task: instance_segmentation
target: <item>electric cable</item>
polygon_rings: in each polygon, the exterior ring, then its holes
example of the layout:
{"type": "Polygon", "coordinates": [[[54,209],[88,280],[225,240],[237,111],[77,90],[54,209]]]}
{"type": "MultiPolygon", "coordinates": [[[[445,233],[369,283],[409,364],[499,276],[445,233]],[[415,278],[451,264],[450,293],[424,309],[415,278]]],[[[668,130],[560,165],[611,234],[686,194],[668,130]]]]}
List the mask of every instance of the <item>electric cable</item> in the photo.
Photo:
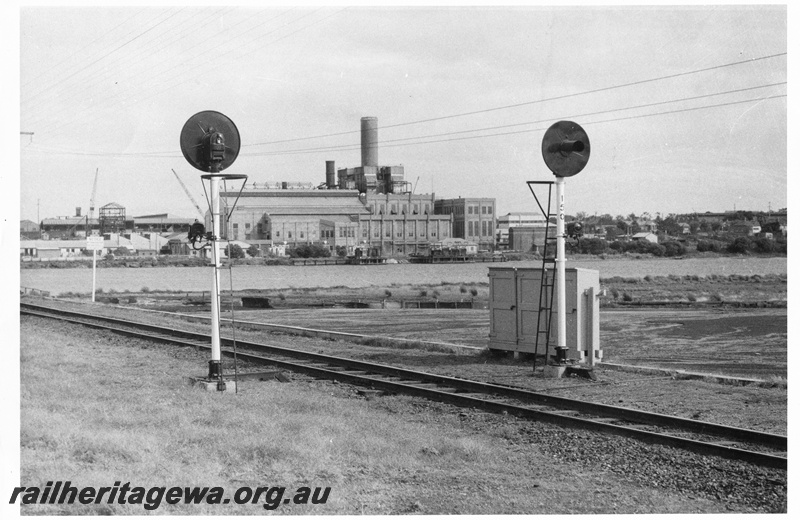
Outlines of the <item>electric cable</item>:
{"type": "MultiPolygon", "coordinates": [[[[99,41],[140,14],[146,9],[142,8],[134,14],[100,36],[90,42],[74,53],[69,57],[74,57],[81,53],[95,43],[99,41]]],[[[53,72],[53,68],[41,73],[30,79],[20,86],[23,90],[47,74],[53,72]]],[[[66,60],[60,63],[60,65],[66,65],[66,60]]]]}
{"type": "MultiPolygon", "coordinates": [[[[587,125],[598,124],[680,113],[709,109],[780,98],[788,96],[786,94],[776,95],[737,101],[673,110],[668,111],[609,119],[586,123],[587,125]]],[[[523,130],[461,137],[423,141],[400,144],[393,144],[389,141],[380,141],[371,144],[380,144],[382,148],[426,144],[493,137],[535,132],[545,130],[545,127],[523,130]]],[[[309,153],[356,150],[360,149],[360,145],[342,145],[338,147],[313,148],[292,150],[242,154],[244,156],[258,156],[291,155],[309,153]]],[[[576,116],[563,116],[556,118],[550,118],[546,121],[576,118],[576,116]]],[[[441,134],[441,136],[456,135],[464,131],[458,131],[441,134]]],[[[413,137],[400,140],[423,139],[426,137],[413,137]]],[[[618,109],[610,111],[619,111],[628,109],[618,109]]]]}
{"type": "MultiPolygon", "coordinates": [[[[449,115],[381,126],[381,130],[460,117],[525,106],[601,92],[633,86],[668,79],[739,65],[788,55],[784,52],[720,65],[652,78],[573,93],[508,105],[449,115]]],[[[257,143],[242,146],[254,146],[280,143],[293,141],[314,139],[351,134],[360,132],[359,130],[351,131],[290,139],[257,143]]]]}
{"type": "Polygon", "coordinates": [[[106,58],[134,41],[138,39],[175,16],[186,8],[184,7],[152,26],[141,32],[133,38],[129,40],[97,59],[77,70],[65,78],[62,78],[59,83],[52,84],[51,86],[31,96],[39,96],[50,90],[61,83],[73,77],[106,58]]]}
{"type": "MultiPolygon", "coordinates": [[[[209,60],[208,52],[202,48],[203,44],[212,46],[212,49],[216,47],[213,46],[214,39],[206,36],[201,45],[194,48],[194,55],[188,58],[193,61],[200,56],[203,56],[209,60]]],[[[165,69],[157,74],[149,76],[150,81],[157,78],[166,73],[174,73],[182,68],[191,67],[192,63],[189,61],[183,61],[178,67],[172,66],[167,62],[165,69]]],[[[127,100],[133,96],[139,96],[141,93],[141,85],[137,85],[132,94],[124,93],[119,93],[114,96],[118,98],[114,103],[118,105],[124,105],[127,100]]],[[[210,22],[207,21],[221,13],[229,12],[232,8],[218,10],[207,18],[201,21],[195,29],[201,29],[210,22]]],[[[245,34],[254,28],[264,24],[274,19],[291,10],[290,9],[278,15],[265,21],[250,29],[228,40],[229,43],[245,34]]],[[[65,123],[57,123],[46,124],[44,129],[57,130],[65,126],[65,123]],[[56,125],[54,128],[52,125],[56,125]]],[[[54,113],[56,116],[70,109],[69,103],[64,103],[65,99],[61,99],[61,110],[54,113]]],[[[151,44],[162,35],[158,35],[155,39],[149,42],[138,52],[143,53],[146,48],[146,45],[151,44]]],[[[235,24],[227,29],[229,30],[248,21],[248,18],[235,24]]],[[[96,84],[98,80],[97,76],[87,80],[96,84]]],[[[53,112],[46,114],[49,119],[55,119],[53,112]]],[[[126,61],[126,69],[132,65],[126,61]]],[[[142,98],[136,97],[138,102],[144,101],[142,98]]],[[[77,95],[78,95],[86,89],[81,88],[77,95]]],[[[74,124],[75,119],[71,119],[69,124],[74,124]]],[[[176,41],[184,40],[184,37],[179,37],[176,41]]],[[[103,103],[108,104],[113,100],[107,100],[103,103]]],[[[81,118],[86,114],[82,113],[77,116],[81,118]]],[[[88,120],[88,122],[94,121],[97,117],[88,120]]],[[[146,54],[145,58],[152,57],[146,54]]],[[[92,107],[96,110],[98,105],[92,107]]]]}
{"type": "MultiPolygon", "coordinates": [[[[442,139],[401,144],[391,144],[401,141],[408,141],[416,139],[428,139],[432,137],[443,137],[467,133],[543,123],[557,119],[571,119],[615,112],[646,108],[662,105],[687,101],[783,85],[788,82],[778,82],[770,84],[761,85],[728,91],[657,102],[628,107],[617,108],[579,114],[575,114],[534,121],[504,125],[418,136],[377,141],[370,144],[378,144],[384,147],[391,147],[424,144],[509,135],[539,131],[544,128],[538,128],[509,132],[486,134],[449,139],[442,139]]],[[[586,124],[597,124],[694,111],[773,99],[788,96],[785,94],[763,97],[667,111],[598,121],[586,124]]],[[[82,152],[50,150],[38,148],[34,146],[33,150],[25,147],[25,151],[48,154],[55,154],[116,157],[135,156],[145,156],[155,158],[166,158],[181,157],[175,152],[168,151],[139,153],[89,152],[82,152]]],[[[360,143],[334,146],[305,148],[288,150],[251,153],[244,153],[240,155],[251,157],[261,156],[290,155],[336,151],[347,151],[360,149],[360,143]]]]}
{"type": "MultiPolygon", "coordinates": [[[[240,51],[242,47],[249,45],[285,27],[317,12],[317,10],[289,21],[282,26],[257,36],[237,47],[211,57],[208,53],[199,47],[195,49],[195,55],[188,58],[177,67],[167,67],[159,73],[149,77],[149,82],[165,74],[172,74],[160,83],[160,88],[143,97],[138,97],[141,93],[138,89],[130,95],[123,97],[115,103],[122,104],[132,95],[136,97],[137,103],[142,103],[188,82],[196,80],[194,76],[163,87],[166,82],[181,75],[187,69],[191,70],[200,59],[206,66],[210,63],[217,61],[231,53],[240,51]]],[[[241,55],[233,60],[239,59],[260,50],[269,45],[307,28],[324,20],[324,19],[302,27],[295,31],[241,55]]],[[[235,36],[231,40],[235,40],[293,10],[293,8],[282,12],[275,16],[258,24],[235,36]]],[[[49,127],[52,132],[74,124],[74,120],[58,124],[54,127],[49,127]]],[[[244,20],[235,25],[240,25],[248,20],[244,20]]],[[[209,39],[205,43],[214,41],[209,39]]]]}

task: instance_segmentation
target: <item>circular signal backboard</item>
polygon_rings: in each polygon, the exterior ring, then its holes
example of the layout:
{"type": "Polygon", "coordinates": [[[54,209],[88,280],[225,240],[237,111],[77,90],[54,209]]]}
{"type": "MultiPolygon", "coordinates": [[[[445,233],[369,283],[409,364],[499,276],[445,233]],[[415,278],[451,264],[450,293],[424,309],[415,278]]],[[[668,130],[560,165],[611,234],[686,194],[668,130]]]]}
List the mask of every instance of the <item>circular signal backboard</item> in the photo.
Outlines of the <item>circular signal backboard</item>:
{"type": "Polygon", "coordinates": [[[240,148],[240,138],[238,130],[233,122],[225,115],[215,111],[202,111],[189,118],[184,125],[180,135],[180,144],[183,155],[192,166],[204,172],[219,172],[230,166],[237,158],[240,148]],[[221,140],[224,145],[224,152],[215,157],[208,149],[211,136],[216,138],[217,134],[221,134],[221,140]]]}
{"type": "Polygon", "coordinates": [[[584,168],[588,161],[590,153],[590,144],[586,132],[576,123],[569,121],[559,121],[551,126],[545,133],[542,143],[542,152],[545,163],[556,177],[568,177],[577,174],[584,168]]]}

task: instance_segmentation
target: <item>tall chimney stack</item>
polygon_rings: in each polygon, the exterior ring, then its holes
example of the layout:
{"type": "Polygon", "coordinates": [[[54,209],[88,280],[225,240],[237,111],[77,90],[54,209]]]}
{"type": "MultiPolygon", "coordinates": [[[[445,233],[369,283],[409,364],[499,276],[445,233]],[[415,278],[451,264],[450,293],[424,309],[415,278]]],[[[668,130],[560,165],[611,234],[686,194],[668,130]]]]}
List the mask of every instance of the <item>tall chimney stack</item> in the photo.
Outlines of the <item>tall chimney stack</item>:
{"type": "Polygon", "coordinates": [[[334,189],[336,186],[336,180],[335,161],[326,161],[326,183],[327,189],[334,189]]]}
{"type": "Polygon", "coordinates": [[[361,144],[362,166],[372,166],[376,167],[379,165],[378,160],[378,122],[376,117],[361,117],[361,144]]]}

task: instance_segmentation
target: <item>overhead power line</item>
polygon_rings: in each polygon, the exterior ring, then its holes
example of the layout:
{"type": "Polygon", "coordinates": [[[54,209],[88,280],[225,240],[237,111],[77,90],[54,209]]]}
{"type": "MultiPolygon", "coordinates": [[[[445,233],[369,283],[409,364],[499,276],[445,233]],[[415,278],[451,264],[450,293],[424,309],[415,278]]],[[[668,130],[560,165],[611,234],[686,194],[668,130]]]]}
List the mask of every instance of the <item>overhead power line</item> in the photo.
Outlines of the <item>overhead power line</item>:
{"type": "MultiPolygon", "coordinates": [[[[685,108],[647,114],[634,115],[589,122],[583,122],[584,126],[653,117],[711,109],[782,98],[787,98],[786,94],[775,95],[701,106],[685,108]]],[[[81,152],[50,150],[38,148],[31,150],[27,147],[25,150],[41,153],[59,155],[101,156],[112,157],[129,157],[172,158],[181,157],[180,153],[169,152],[135,153],[81,152]]],[[[403,143],[395,143],[384,141],[377,141],[383,147],[389,147],[408,146],[465,140],[478,139],[544,131],[548,127],[539,127],[537,128],[505,132],[431,140],[421,140],[417,142],[403,143]]],[[[259,156],[292,155],[337,151],[360,150],[360,144],[353,144],[336,147],[316,148],[243,154],[239,156],[259,156]]],[[[421,137],[403,139],[401,140],[422,139],[427,139],[423,136],[421,137]]],[[[574,118],[575,115],[561,117],[556,119],[574,118]]],[[[452,132],[441,136],[454,135],[461,132],[452,132]]],[[[603,111],[594,114],[607,113],[610,111],[603,111]]],[[[555,118],[548,118],[548,123],[555,118]]],[[[529,122],[528,124],[533,124],[538,122],[529,122]]]]}
{"type": "MultiPolygon", "coordinates": [[[[449,119],[532,105],[618,89],[700,73],[774,58],[787,55],[785,52],[745,60],[662,76],[615,85],[568,94],[513,104],[460,113],[400,123],[385,125],[381,125],[381,130],[449,119]]],[[[241,146],[256,146],[330,137],[359,133],[359,130],[349,131],[296,138],[247,144],[241,146]]]]}
{"type": "MultiPolygon", "coordinates": [[[[142,103],[152,98],[162,96],[164,92],[171,90],[187,82],[194,81],[194,77],[185,78],[176,83],[164,85],[165,82],[181,74],[184,69],[192,69],[193,61],[201,60],[207,66],[214,62],[221,61],[223,57],[235,52],[239,52],[242,48],[268,36],[285,27],[314,14],[320,10],[316,10],[286,22],[281,26],[264,33],[259,34],[236,48],[227,50],[221,54],[210,55],[198,48],[196,53],[181,64],[177,71],[174,67],[168,68],[157,75],[149,78],[150,81],[166,73],[172,74],[160,83],[161,89],[150,91],[147,96],[141,97],[139,92],[135,93],[137,103],[142,103]]],[[[266,47],[315,25],[345,10],[345,8],[317,21],[304,25],[292,32],[279,37],[243,54],[228,59],[229,62],[234,61],[254,52],[261,51],[266,47]]],[[[292,10],[289,9],[268,20],[261,23],[234,37],[238,38],[258,27],[275,19],[292,10]]],[[[54,132],[74,124],[74,121],[60,123],[49,129],[54,132]]],[[[119,102],[125,102],[124,98],[119,102]]]]}
{"type": "MultiPolygon", "coordinates": [[[[709,94],[688,97],[677,99],[631,106],[577,114],[566,115],[558,117],[526,122],[464,130],[425,135],[383,140],[371,144],[383,145],[395,142],[446,136],[523,126],[542,123],[559,119],[570,119],[593,116],[610,113],[648,108],[669,104],[690,101],[712,97],[749,91],[788,84],[786,82],[775,83],[709,94]]],[[[251,156],[278,155],[288,152],[339,150],[340,149],[348,150],[352,147],[360,147],[360,143],[350,145],[343,145],[278,151],[246,154],[251,156]]]]}
{"type": "MultiPolygon", "coordinates": [[[[75,71],[67,77],[60,80],[62,82],[67,80],[73,77],[87,69],[135,41],[178,14],[178,13],[187,8],[183,8],[141,32],[134,37],[79,69],[75,71]]],[[[31,96],[34,97],[41,95],[58,86],[60,83],[54,83],[49,87],[31,96]]]]}

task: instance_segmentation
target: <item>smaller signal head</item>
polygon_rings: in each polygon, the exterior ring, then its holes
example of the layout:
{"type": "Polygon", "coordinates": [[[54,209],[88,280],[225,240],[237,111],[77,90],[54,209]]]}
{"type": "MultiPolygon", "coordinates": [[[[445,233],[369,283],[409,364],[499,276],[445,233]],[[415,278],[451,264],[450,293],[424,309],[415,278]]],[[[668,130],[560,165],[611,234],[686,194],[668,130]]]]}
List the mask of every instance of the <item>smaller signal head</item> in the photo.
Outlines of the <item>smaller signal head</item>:
{"type": "Polygon", "coordinates": [[[569,121],[559,121],[551,126],[546,132],[542,142],[542,152],[545,163],[557,177],[568,177],[577,174],[584,168],[588,161],[590,153],[590,144],[586,132],[576,123],[569,121]]]}

